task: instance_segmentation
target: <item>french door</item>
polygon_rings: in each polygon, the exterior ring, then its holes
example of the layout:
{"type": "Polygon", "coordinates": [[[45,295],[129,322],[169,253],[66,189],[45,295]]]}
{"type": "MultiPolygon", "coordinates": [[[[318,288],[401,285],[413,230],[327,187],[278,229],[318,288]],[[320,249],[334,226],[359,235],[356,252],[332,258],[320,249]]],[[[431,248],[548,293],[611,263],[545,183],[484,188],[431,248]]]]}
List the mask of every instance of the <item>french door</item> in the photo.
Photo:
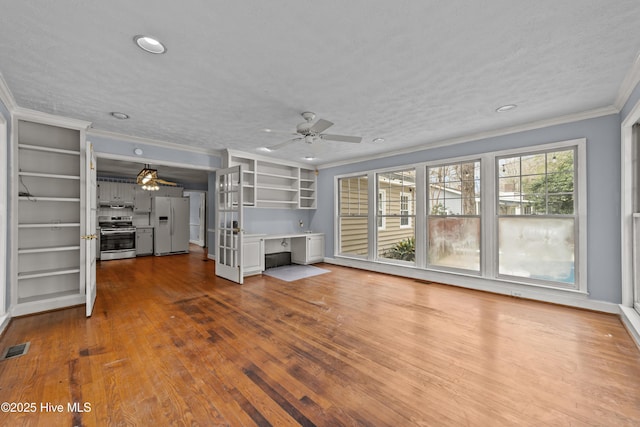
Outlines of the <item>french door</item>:
{"type": "Polygon", "coordinates": [[[83,238],[85,242],[85,271],[86,315],[87,317],[91,317],[97,293],[96,272],[96,245],[97,241],[96,224],[96,211],[97,207],[96,193],[97,189],[96,174],[96,159],[92,144],[88,143],[86,154],[86,175],[87,179],[86,186],[86,206],[85,210],[86,220],[86,234],[83,238]]]}
{"type": "Polygon", "coordinates": [[[217,170],[216,175],[216,204],[215,208],[216,216],[216,275],[241,284],[243,283],[242,253],[243,237],[242,213],[243,209],[242,203],[243,197],[241,179],[241,166],[236,166],[227,169],[217,170]]]}

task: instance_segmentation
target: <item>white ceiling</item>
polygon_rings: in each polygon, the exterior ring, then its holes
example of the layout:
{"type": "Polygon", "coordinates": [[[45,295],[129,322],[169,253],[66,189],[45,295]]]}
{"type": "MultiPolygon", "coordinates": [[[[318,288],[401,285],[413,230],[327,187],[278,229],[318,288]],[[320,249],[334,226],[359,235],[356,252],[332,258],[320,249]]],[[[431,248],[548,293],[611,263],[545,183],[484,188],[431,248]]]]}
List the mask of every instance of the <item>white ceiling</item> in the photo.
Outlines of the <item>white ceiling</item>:
{"type": "Polygon", "coordinates": [[[53,2],[4,1],[0,9],[0,70],[20,107],[91,121],[95,129],[215,150],[229,148],[250,152],[288,139],[286,135],[262,132],[265,127],[293,132],[303,110],[336,123],[327,133],[364,136],[363,144],[324,142],[310,145],[299,143],[267,155],[292,160],[316,154],[318,165],[397,150],[614,105],[622,84],[640,53],[640,3],[636,0],[523,0],[457,1],[375,0],[169,1],[93,1],[61,0],[53,2]],[[155,35],[169,47],[165,55],[152,55],[138,49],[132,41],[135,34],[155,35]],[[519,108],[507,113],[494,112],[499,105],[514,103],[519,108]],[[130,114],[130,120],[116,120],[108,114],[113,110],[130,114]],[[373,138],[385,138],[384,143],[372,143],[373,138]]]}

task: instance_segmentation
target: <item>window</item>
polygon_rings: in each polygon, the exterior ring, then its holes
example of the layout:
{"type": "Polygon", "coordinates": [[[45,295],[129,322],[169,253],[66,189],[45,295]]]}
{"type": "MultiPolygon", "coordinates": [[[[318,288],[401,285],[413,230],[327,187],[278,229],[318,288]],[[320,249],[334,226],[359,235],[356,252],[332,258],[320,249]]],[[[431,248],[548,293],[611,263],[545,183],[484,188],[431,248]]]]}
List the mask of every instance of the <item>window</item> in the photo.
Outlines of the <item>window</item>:
{"type": "Polygon", "coordinates": [[[383,214],[386,210],[386,190],[378,190],[377,217],[377,226],[379,230],[384,230],[386,225],[386,216],[383,214]]]}
{"type": "Polygon", "coordinates": [[[372,262],[384,262],[465,275],[507,283],[512,286],[523,284],[587,293],[586,254],[587,221],[586,216],[586,139],[577,139],[525,148],[512,149],[444,160],[433,161],[390,169],[361,172],[359,176],[336,177],[336,185],[340,192],[337,214],[339,222],[339,255],[358,256],[372,262]]]}
{"type": "Polygon", "coordinates": [[[339,203],[339,250],[340,254],[352,256],[367,256],[369,244],[368,239],[368,176],[361,176],[342,178],[338,180],[339,203]]]}
{"type": "Polygon", "coordinates": [[[497,200],[498,242],[498,266],[500,275],[521,277],[536,281],[555,282],[567,287],[575,287],[576,231],[577,222],[575,188],[576,190],[576,150],[572,148],[559,151],[548,151],[496,158],[497,166],[498,196],[497,200]]]}
{"type": "Polygon", "coordinates": [[[376,174],[378,194],[377,219],[378,224],[377,237],[377,253],[379,259],[390,260],[415,263],[415,232],[413,219],[415,215],[411,201],[411,196],[415,191],[415,168],[376,174]]]}
{"type": "Polygon", "coordinates": [[[410,216],[411,210],[411,193],[406,193],[402,192],[400,196],[400,228],[408,228],[412,226],[412,217],[410,216]]]}
{"type": "Polygon", "coordinates": [[[428,246],[427,265],[435,267],[468,270],[480,272],[481,219],[480,212],[480,161],[467,161],[469,162],[451,163],[427,168],[428,184],[428,209],[427,222],[428,246]]]}

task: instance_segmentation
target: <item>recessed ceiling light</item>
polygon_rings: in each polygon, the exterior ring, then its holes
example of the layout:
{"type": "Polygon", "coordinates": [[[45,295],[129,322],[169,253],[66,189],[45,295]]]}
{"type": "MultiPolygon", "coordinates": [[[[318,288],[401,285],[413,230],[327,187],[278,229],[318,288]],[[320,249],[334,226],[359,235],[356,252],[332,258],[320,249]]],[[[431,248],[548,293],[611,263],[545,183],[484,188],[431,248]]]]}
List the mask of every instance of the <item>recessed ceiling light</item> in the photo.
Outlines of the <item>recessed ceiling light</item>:
{"type": "Polygon", "coordinates": [[[135,154],[139,156],[143,154],[143,150],[140,148],[136,148],[133,150],[134,154],[135,154]]]}
{"type": "Polygon", "coordinates": [[[371,141],[375,143],[380,143],[385,141],[385,139],[383,138],[375,138],[371,141]]]}
{"type": "Polygon", "coordinates": [[[157,54],[162,54],[167,51],[166,47],[158,40],[154,37],[142,35],[136,35],[134,38],[134,42],[142,49],[150,53],[157,54]]]}
{"type": "Polygon", "coordinates": [[[304,159],[308,161],[314,160],[316,158],[312,156],[305,156],[304,159]]]}
{"type": "Polygon", "coordinates": [[[267,147],[261,147],[257,149],[260,151],[269,152],[273,151],[269,148],[267,147]]]}
{"type": "Polygon", "coordinates": [[[130,116],[124,113],[120,112],[111,112],[110,114],[114,117],[118,119],[123,120],[129,119],[130,116]]]}
{"type": "Polygon", "coordinates": [[[499,107],[494,111],[501,113],[499,112],[504,112],[512,110],[516,108],[518,106],[514,104],[508,104],[499,107]]]}

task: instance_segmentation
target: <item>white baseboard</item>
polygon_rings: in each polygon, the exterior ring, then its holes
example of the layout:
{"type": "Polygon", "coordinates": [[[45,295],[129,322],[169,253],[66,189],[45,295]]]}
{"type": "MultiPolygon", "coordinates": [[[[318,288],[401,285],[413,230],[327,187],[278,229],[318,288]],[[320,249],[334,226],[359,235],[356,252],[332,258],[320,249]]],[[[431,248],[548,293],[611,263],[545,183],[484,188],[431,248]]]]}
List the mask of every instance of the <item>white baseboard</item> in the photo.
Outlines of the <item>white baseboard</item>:
{"type": "Polygon", "coordinates": [[[589,299],[588,295],[577,291],[548,288],[500,280],[488,279],[469,275],[427,270],[412,267],[373,262],[348,258],[324,258],[325,263],[333,264],[416,279],[434,282],[471,289],[501,294],[579,308],[615,314],[621,314],[618,304],[597,300],[589,299]]]}
{"type": "Polygon", "coordinates": [[[12,317],[11,317],[10,313],[3,314],[5,315],[0,316],[0,336],[5,331],[10,322],[12,317]]]}
{"type": "Polygon", "coordinates": [[[208,254],[207,257],[208,259],[215,260],[215,254],[208,254]]]}
{"type": "Polygon", "coordinates": [[[633,308],[620,305],[620,314],[622,322],[635,342],[640,350],[640,314],[633,308]]]}

